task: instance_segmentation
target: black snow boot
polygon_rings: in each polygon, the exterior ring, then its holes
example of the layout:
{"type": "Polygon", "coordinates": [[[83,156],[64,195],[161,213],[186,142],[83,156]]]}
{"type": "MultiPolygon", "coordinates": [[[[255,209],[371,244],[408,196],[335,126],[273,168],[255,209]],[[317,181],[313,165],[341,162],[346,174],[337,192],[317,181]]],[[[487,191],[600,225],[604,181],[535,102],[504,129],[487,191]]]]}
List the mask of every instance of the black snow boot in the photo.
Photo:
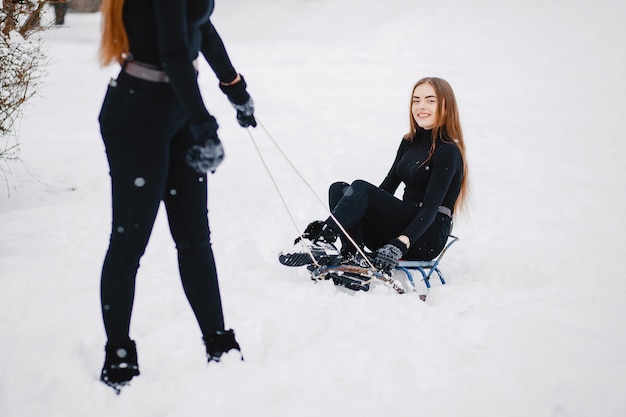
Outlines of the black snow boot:
{"type": "Polygon", "coordinates": [[[105,349],[106,356],[100,379],[102,382],[111,387],[119,394],[122,387],[128,384],[132,378],[139,375],[136,346],[135,342],[131,340],[128,344],[116,345],[106,344],[105,349]]]}
{"type": "Polygon", "coordinates": [[[235,338],[234,331],[231,329],[218,331],[210,335],[202,337],[205,344],[208,362],[220,362],[222,355],[233,349],[237,350],[239,352],[242,362],[244,359],[240,347],[235,338]]]}
{"type": "Polygon", "coordinates": [[[338,233],[331,228],[327,223],[323,221],[318,220],[309,224],[305,230],[300,237],[296,238],[293,244],[297,244],[302,238],[307,239],[313,242],[317,242],[334,243],[337,239],[338,233]]]}
{"type": "Polygon", "coordinates": [[[316,263],[320,265],[332,265],[337,263],[340,259],[340,255],[334,243],[339,235],[323,221],[314,221],[308,225],[304,232],[294,242],[294,247],[279,254],[279,262],[286,266],[297,267],[316,263]]]}
{"type": "Polygon", "coordinates": [[[279,262],[285,266],[296,267],[313,264],[326,265],[333,265],[338,263],[341,258],[339,251],[333,244],[321,241],[311,242],[303,243],[299,243],[289,250],[279,253],[279,262]]]}

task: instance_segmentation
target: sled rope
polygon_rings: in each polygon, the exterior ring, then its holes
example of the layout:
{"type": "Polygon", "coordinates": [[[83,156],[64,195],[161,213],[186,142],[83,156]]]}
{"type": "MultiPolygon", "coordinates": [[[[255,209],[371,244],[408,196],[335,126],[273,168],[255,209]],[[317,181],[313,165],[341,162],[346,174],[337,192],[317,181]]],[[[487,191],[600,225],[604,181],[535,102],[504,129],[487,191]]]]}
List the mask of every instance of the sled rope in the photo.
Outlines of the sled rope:
{"type": "MultiPolygon", "coordinates": [[[[248,127],[247,131],[249,135],[257,153],[267,173],[271,180],[273,185],[277,192],[280,198],[282,203],[286,210],[292,223],[297,230],[298,228],[297,223],[293,215],[289,209],[285,199],[275,179],[264,158],[250,129],[248,127]]],[[[257,118],[257,122],[260,123],[257,118]]]]}
{"type": "MultiPolygon", "coordinates": [[[[364,252],[330,210],[308,182],[278,144],[271,134],[262,122],[256,117],[257,122],[271,142],[295,173],[303,182],[313,195],[339,227],[344,234],[371,268],[376,269],[364,252]]],[[[283,204],[297,232],[301,239],[303,238],[299,228],[285,200],[271,171],[262,155],[250,128],[247,128],[248,133],[254,145],[255,149],[261,160],[265,169],[270,177],[273,184],[280,197],[283,204]]],[[[307,248],[308,253],[314,261],[316,266],[319,266],[312,254],[309,248],[307,248]]]]}
{"type": "MultiPolygon", "coordinates": [[[[300,234],[298,226],[296,221],[291,211],[288,206],[283,194],[266,162],[254,137],[251,132],[251,128],[247,128],[246,130],[261,161],[263,166],[271,180],[272,183],[279,196],[284,207],[294,227],[298,234],[300,234]]],[[[305,245],[303,246],[317,267],[321,267],[313,255],[311,249],[305,245]]],[[[257,123],[259,124],[265,129],[258,119],[257,116],[257,123]]],[[[310,189],[310,187],[306,181],[303,179],[307,185],[310,189]]]]}

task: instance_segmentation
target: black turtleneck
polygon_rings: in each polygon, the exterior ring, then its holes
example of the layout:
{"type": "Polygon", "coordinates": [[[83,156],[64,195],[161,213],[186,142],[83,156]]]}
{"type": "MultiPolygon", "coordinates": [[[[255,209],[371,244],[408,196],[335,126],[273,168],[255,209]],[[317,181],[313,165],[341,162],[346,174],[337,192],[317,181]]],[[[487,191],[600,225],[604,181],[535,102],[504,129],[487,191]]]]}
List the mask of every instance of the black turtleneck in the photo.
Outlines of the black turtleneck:
{"type": "Polygon", "coordinates": [[[196,79],[196,71],[192,62],[202,51],[222,82],[232,81],[237,76],[225,50],[221,39],[208,19],[213,9],[213,0],[124,0],[123,18],[128,37],[131,59],[162,68],[168,75],[171,86],[188,113],[192,124],[206,121],[210,116],[204,105],[196,79]]]}
{"type": "Polygon", "coordinates": [[[392,166],[379,188],[394,194],[401,182],[405,184],[403,200],[422,204],[421,210],[406,228],[403,233],[413,241],[418,237],[422,235],[434,220],[440,206],[447,207],[452,210],[460,192],[463,174],[462,159],[458,147],[449,139],[438,139],[434,153],[428,162],[424,164],[428,156],[432,141],[431,136],[432,131],[420,129],[412,140],[403,139],[398,149],[397,154],[392,166]]]}

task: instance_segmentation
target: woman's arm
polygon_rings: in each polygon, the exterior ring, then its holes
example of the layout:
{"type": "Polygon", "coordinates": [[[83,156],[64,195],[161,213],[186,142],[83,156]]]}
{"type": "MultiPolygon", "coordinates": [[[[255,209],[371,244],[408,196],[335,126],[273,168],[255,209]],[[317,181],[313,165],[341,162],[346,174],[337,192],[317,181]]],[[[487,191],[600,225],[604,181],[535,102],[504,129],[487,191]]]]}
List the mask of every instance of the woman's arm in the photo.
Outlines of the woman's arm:
{"type": "Polygon", "coordinates": [[[221,38],[211,22],[208,21],[200,27],[202,37],[201,52],[221,83],[226,84],[232,83],[237,80],[238,75],[231,62],[221,38]]]}

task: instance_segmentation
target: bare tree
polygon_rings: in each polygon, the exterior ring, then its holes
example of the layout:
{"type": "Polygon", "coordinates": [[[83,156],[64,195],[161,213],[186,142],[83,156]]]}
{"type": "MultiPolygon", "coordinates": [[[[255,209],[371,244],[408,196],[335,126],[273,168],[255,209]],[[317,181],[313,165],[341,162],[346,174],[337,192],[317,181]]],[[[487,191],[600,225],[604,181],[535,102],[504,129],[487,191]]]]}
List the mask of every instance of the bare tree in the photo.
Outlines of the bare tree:
{"type": "MultiPolygon", "coordinates": [[[[0,162],[19,159],[19,143],[17,139],[16,122],[19,118],[24,104],[35,94],[39,81],[43,75],[43,70],[46,59],[42,46],[41,36],[33,36],[43,30],[47,29],[50,25],[42,25],[41,16],[47,0],[2,0],[2,9],[0,16],[0,162]]],[[[0,164],[0,169],[6,177],[6,172],[0,164]]]]}

